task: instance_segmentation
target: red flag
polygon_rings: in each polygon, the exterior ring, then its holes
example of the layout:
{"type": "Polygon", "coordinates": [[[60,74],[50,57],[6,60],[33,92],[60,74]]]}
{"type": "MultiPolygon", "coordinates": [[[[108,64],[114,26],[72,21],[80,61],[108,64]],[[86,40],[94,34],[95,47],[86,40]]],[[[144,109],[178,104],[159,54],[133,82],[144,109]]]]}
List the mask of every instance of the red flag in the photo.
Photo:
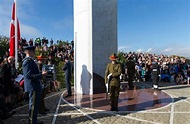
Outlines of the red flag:
{"type": "Polygon", "coordinates": [[[19,42],[21,38],[20,37],[20,27],[19,22],[17,17],[17,34],[18,42],[19,42]]]}
{"type": "MultiPolygon", "coordinates": [[[[14,56],[15,58],[15,2],[14,2],[12,10],[12,17],[11,26],[10,29],[11,27],[10,32],[10,56],[14,56]]],[[[20,31],[19,22],[17,18],[17,32],[18,42],[20,39],[20,31]]]]}

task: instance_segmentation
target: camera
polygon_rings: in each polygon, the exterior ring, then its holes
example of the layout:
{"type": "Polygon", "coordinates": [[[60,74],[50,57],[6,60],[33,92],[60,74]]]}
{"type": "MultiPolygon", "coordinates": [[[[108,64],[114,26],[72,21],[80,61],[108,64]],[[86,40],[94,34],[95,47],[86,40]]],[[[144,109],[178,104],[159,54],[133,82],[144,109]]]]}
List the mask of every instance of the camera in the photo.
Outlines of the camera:
{"type": "Polygon", "coordinates": [[[48,74],[46,76],[46,80],[51,80],[49,81],[53,80],[53,76],[55,72],[54,71],[54,65],[45,65],[42,67],[42,71],[47,71],[48,74]]]}
{"type": "Polygon", "coordinates": [[[49,75],[50,74],[54,74],[54,65],[44,65],[42,68],[43,71],[47,71],[49,75]]]}
{"type": "Polygon", "coordinates": [[[48,41],[48,38],[47,40],[44,36],[42,40],[42,45],[50,43],[48,41]]]}

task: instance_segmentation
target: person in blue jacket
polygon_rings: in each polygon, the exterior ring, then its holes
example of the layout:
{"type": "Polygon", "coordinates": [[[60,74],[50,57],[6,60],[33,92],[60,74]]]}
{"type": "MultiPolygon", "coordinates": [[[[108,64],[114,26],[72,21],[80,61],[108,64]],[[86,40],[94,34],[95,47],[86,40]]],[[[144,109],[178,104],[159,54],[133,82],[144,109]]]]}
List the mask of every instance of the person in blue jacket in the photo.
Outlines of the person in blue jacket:
{"type": "Polygon", "coordinates": [[[34,60],[35,54],[35,47],[33,46],[26,46],[25,49],[26,56],[24,60],[23,61],[22,67],[23,71],[24,79],[24,86],[25,92],[28,92],[29,96],[29,124],[43,124],[43,122],[37,122],[37,118],[38,112],[41,96],[42,87],[41,84],[42,76],[44,76],[48,73],[45,71],[44,70],[41,74],[36,63],[34,60]]]}

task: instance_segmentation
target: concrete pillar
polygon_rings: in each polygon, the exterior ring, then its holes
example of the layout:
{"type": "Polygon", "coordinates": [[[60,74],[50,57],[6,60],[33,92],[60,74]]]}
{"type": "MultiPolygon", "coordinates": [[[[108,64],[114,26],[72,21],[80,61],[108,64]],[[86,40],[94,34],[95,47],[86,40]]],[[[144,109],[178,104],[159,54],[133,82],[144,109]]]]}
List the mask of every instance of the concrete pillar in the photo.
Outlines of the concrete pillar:
{"type": "Polygon", "coordinates": [[[86,94],[93,94],[93,84],[96,84],[96,82],[93,82],[93,73],[95,73],[103,77],[104,77],[105,70],[106,66],[109,61],[109,57],[112,53],[117,52],[117,0],[74,0],[74,29],[75,51],[75,62],[74,66],[75,70],[74,72],[75,90],[77,93],[86,94]]]}

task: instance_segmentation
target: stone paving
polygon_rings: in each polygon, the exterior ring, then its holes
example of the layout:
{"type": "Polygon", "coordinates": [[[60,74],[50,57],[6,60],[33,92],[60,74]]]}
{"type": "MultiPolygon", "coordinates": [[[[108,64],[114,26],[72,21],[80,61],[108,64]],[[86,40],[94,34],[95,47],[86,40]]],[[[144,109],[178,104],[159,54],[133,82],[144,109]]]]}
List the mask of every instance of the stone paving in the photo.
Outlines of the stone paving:
{"type": "MultiPolygon", "coordinates": [[[[87,108],[81,108],[67,102],[63,97],[65,90],[64,90],[50,94],[46,98],[46,107],[50,108],[50,112],[46,116],[39,115],[38,119],[44,122],[44,124],[190,124],[190,86],[184,85],[178,85],[162,82],[164,83],[160,83],[162,91],[169,95],[173,98],[171,103],[163,107],[155,109],[139,111],[124,112],[115,112],[99,110],[95,110],[87,108]]],[[[6,120],[4,120],[5,124],[27,124],[28,108],[28,104],[16,109],[16,114],[6,120]]],[[[140,83],[150,88],[152,84],[149,82],[140,83]]]]}

